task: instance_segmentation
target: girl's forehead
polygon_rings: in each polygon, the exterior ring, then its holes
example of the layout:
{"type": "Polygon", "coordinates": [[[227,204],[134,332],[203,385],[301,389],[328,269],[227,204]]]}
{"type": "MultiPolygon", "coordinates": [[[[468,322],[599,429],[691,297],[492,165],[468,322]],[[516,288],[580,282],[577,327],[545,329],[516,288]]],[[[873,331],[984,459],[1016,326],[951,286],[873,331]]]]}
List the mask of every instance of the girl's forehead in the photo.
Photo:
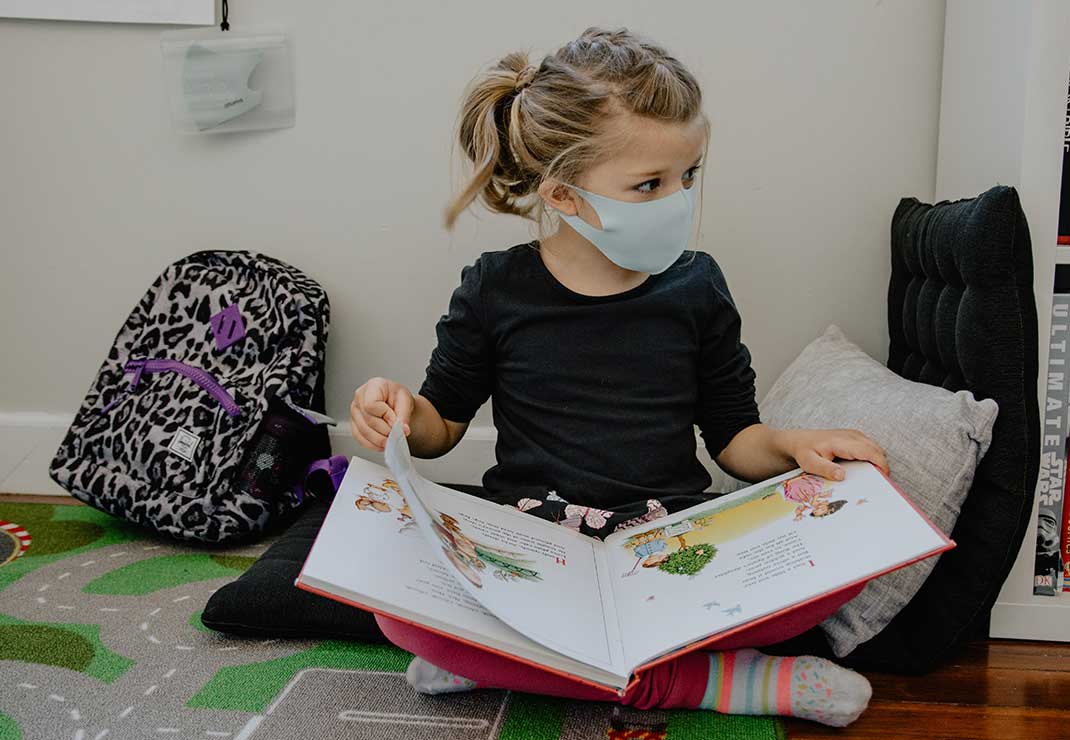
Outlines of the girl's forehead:
{"type": "Polygon", "coordinates": [[[646,175],[689,166],[704,153],[706,142],[706,129],[704,119],[697,115],[688,123],[669,122],[627,114],[615,116],[611,125],[622,139],[614,154],[604,163],[629,175],[646,175]]]}

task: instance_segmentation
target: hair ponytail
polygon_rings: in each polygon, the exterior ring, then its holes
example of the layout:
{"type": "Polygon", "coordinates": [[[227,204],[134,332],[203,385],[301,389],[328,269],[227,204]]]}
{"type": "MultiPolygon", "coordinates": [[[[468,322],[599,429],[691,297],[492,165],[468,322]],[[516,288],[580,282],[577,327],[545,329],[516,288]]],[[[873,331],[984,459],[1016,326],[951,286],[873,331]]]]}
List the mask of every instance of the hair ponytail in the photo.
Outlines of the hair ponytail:
{"type": "Polygon", "coordinates": [[[531,209],[521,207],[514,201],[527,194],[531,183],[536,182],[514,155],[515,150],[523,151],[522,128],[517,100],[534,78],[537,68],[528,64],[526,54],[518,52],[505,56],[492,68],[472,82],[467,91],[460,115],[459,142],[474,166],[473,174],[464,188],[448,205],[445,214],[445,224],[451,228],[459,215],[479,196],[492,211],[527,216],[531,209]]]}

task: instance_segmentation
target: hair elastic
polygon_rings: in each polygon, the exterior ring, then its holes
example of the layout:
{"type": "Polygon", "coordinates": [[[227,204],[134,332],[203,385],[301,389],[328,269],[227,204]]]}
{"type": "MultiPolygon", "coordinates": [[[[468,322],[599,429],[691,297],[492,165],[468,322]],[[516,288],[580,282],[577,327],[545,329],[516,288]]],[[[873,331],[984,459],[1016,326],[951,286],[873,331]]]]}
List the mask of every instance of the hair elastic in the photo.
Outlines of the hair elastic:
{"type": "Polygon", "coordinates": [[[524,67],[519,73],[518,71],[514,89],[515,92],[520,92],[531,84],[535,75],[538,71],[538,67],[529,64],[524,67]]]}

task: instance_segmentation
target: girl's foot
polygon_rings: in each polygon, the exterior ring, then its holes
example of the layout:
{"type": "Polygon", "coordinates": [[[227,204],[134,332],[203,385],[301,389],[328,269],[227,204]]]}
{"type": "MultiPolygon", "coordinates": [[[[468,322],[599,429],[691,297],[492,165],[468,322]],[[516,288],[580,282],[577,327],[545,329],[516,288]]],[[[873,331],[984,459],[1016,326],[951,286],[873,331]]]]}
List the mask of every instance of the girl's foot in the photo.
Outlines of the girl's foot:
{"type": "Polygon", "coordinates": [[[406,671],[406,678],[409,684],[418,692],[426,694],[436,694],[471,690],[477,687],[476,682],[461,676],[449,672],[438,667],[418,656],[414,656],[406,671]]]}
{"type": "Polygon", "coordinates": [[[858,718],[868,705],[873,691],[867,678],[856,672],[815,656],[783,657],[769,656],[750,648],[722,653],[708,653],[710,666],[706,692],[699,706],[731,714],[777,714],[801,717],[837,727],[846,726],[858,718]]]}

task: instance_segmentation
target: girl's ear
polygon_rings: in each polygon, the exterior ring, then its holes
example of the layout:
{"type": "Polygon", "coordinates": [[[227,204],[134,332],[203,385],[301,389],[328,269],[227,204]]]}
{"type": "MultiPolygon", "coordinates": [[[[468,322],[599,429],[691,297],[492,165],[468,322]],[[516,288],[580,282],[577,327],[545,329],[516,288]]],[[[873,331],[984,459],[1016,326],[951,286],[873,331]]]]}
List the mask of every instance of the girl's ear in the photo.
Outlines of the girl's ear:
{"type": "Polygon", "coordinates": [[[546,205],[550,208],[570,216],[578,215],[578,203],[572,190],[559,181],[547,178],[541,183],[538,189],[538,193],[546,205]]]}

